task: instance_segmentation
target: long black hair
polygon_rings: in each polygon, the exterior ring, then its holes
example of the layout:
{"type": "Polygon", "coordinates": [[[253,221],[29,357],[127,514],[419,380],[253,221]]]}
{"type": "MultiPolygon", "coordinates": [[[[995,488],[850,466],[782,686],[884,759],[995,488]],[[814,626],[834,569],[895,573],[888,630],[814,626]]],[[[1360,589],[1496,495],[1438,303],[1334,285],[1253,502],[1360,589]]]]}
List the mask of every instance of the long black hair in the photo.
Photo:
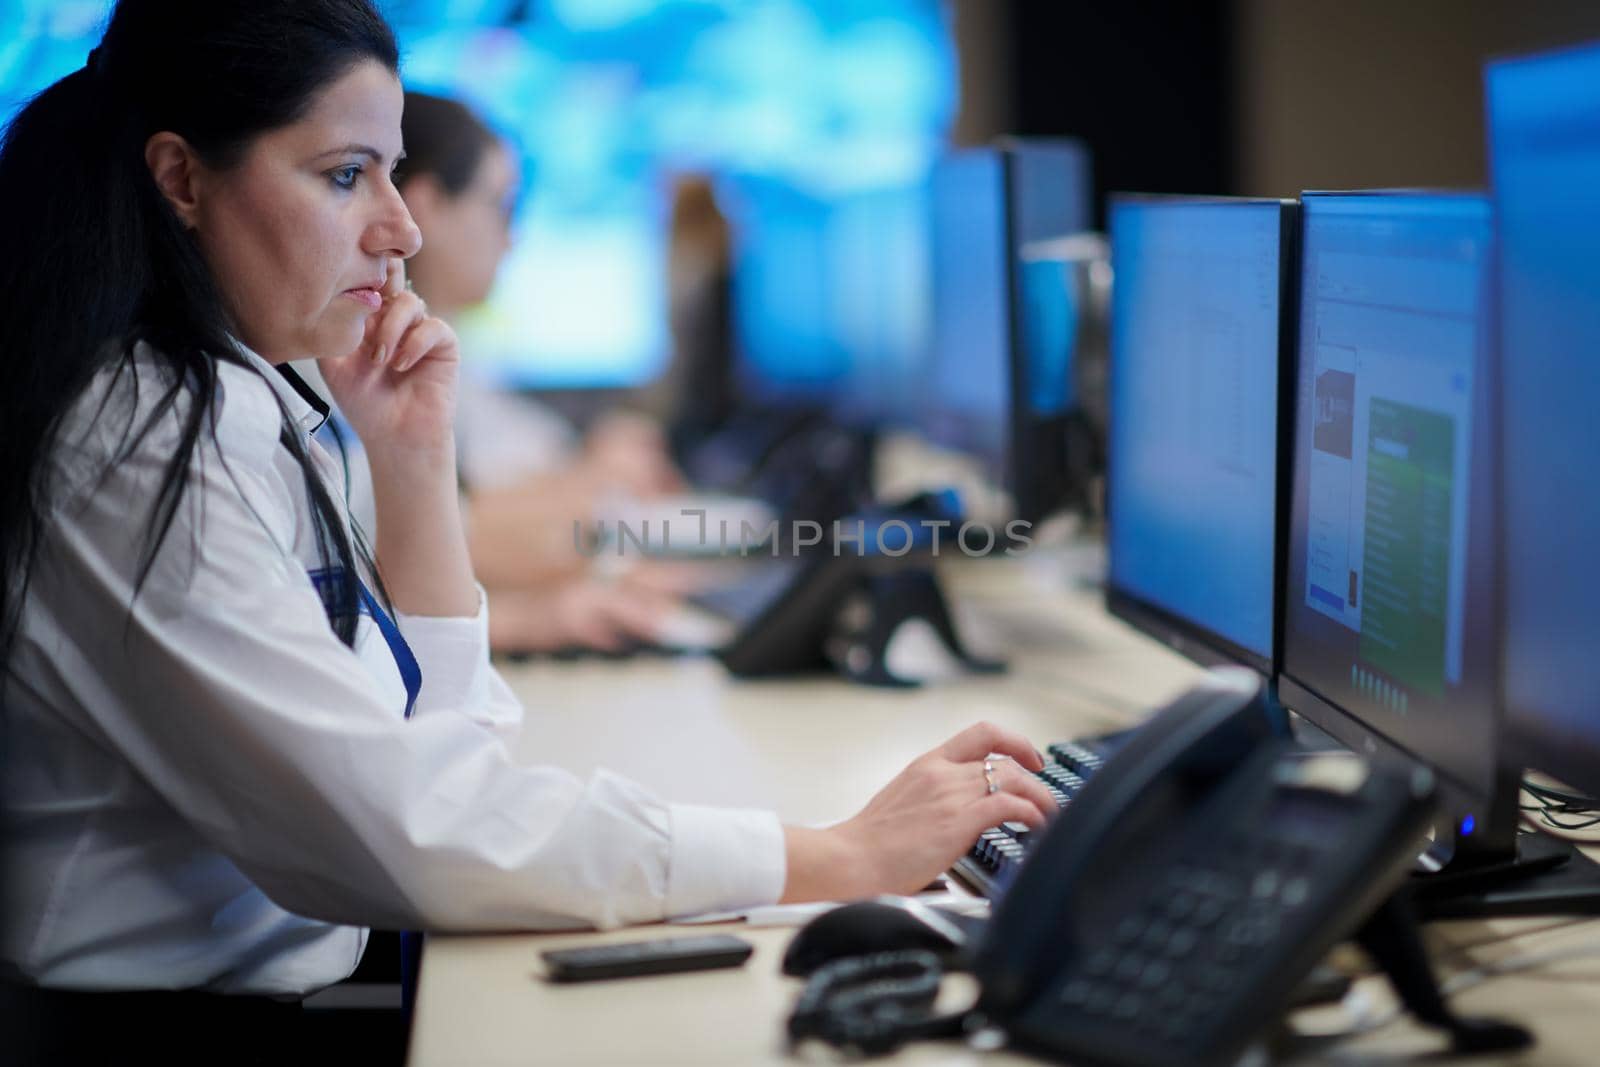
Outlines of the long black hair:
{"type": "MultiPolygon", "coordinates": [[[[0,142],[0,355],[0,679],[13,642],[32,564],[52,499],[45,459],[64,415],[99,370],[130,365],[134,344],[144,340],[166,367],[168,385],[148,419],[125,434],[119,458],[127,455],[160,419],[177,409],[182,418],[180,438],[149,509],[138,587],[146,578],[182,499],[197,444],[215,416],[219,361],[249,366],[236,347],[229,312],[195,241],[156,187],[144,158],[144,144],[156,131],[175,131],[213,168],[224,169],[239,162],[254,137],[292,123],[308,110],[317,94],[361,61],[376,61],[397,72],[398,50],[392,32],[369,0],[119,0],[87,64],[35,96],[11,121],[0,142]]],[[[283,437],[305,474],[319,549],[337,578],[324,594],[335,629],[346,644],[353,643],[358,595],[357,546],[296,433],[283,437]]]]}

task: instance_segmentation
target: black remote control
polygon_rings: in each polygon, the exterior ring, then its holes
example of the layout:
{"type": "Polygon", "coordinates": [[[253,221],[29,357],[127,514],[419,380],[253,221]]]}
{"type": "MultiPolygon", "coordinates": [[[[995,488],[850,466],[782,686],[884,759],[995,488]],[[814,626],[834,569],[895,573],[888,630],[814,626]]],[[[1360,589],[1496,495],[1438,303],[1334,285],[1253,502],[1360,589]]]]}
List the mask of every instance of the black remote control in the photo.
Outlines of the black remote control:
{"type": "Polygon", "coordinates": [[[749,958],[754,948],[747,942],[729,935],[700,936],[656,939],[541,952],[550,980],[556,982],[572,982],[691,971],[738,966],[749,958]]]}

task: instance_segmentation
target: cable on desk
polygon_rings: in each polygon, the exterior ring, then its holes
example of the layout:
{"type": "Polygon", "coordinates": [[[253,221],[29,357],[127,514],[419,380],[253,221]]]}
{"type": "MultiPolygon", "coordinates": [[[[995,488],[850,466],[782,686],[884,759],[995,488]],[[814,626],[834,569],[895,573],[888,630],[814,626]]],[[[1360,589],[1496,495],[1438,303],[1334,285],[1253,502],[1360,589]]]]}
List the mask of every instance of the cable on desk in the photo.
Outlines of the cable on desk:
{"type": "Polygon", "coordinates": [[[936,1015],[932,1013],[944,970],[937,955],[925,950],[906,950],[842,958],[823,965],[811,975],[788,1020],[787,1029],[791,1049],[810,1038],[862,1056],[882,1055],[913,1039],[960,1035],[970,1012],[936,1015]]]}
{"type": "Polygon", "coordinates": [[[1537,814],[1539,820],[1548,826],[1567,831],[1582,831],[1600,825],[1600,800],[1581,794],[1540,784],[1524,778],[1521,788],[1535,800],[1534,804],[1520,804],[1521,810],[1537,814]],[[1579,817],[1574,821],[1566,821],[1567,817],[1579,817]]]}
{"type": "Polygon", "coordinates": [[[1540,784],[1526,778],[1522,784],[1525,790],[1537,796],[1570,805],[1573,811],[1600,810],[1600,799],[1591,796],[1540,784]]]}

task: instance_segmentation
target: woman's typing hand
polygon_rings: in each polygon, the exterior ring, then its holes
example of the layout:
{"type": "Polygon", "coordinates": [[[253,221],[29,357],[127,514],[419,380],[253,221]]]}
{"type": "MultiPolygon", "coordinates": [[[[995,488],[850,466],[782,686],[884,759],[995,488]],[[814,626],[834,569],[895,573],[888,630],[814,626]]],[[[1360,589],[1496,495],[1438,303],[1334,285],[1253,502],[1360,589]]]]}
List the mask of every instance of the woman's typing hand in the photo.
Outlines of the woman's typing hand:
{"type": "Polygon", "coordinates": [[[785,902],[861,897],[883,893],[915,893],[963,856],[984,829],[1011,820],[1038,827],[1058,810],[1045,787],[1030,773],[1044,767],[1039,755],[1022,736],[989,723],[979,723],[914,761],[873,798],[857,816],[821,831],[787,827],[788,877],[784,893],[785,902]],[[991,775],[998,790],[989,792],[991,775]],[[985,774],[986,759],[992,770],[985,774]]]}

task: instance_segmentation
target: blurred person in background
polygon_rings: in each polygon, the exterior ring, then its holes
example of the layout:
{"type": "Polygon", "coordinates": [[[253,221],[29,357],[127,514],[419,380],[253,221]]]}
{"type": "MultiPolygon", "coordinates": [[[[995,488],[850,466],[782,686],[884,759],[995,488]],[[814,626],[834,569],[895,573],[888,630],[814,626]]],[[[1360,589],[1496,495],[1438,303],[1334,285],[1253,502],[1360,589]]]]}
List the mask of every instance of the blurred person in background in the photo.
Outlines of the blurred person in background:
{"type": "Polygon", "coordinates": [[[711,178],[690,172],[674,179],[668,237],[668,313],[674,358],[654,390],[656,406],[670,414],[672,443],[676,454],[685,455],[726,426],[738,408],[734,368],[733,313],[733,240],[731,224],[719,205],[711,178]]]}
{"type": "MultiPolygon", "coordinates": [[[[577,647],[610,651],[657,639],[660,623],[678,608],[679,578],[661,567],[627,567],[620,575],[599,574],[577,550],[575,527],[587,529],[605,501],[619,496],[643,501],[680,490],[683,485],[658,424],[642,415],[619,411],[602,417],[582,437],[562,415],[529,397],[508,392],[472,372],[469,354],[460,379],[456,436],[469,542],[475,572],[491,597],[490,641],[500,651],[546,651],[577,647]]],[[[408,90],[402,121],[406,156],[396,177],[401,194],[422,234],[424,248],[408,263],[412,287],[433,313],[451,322],[489,297],[500,263],[511,246],[511,225],[521,181],[516,157],[506,143],[467,107],[451,99],[408,90]]],[[[352,509],[363,519],[364,475],[360,444],[340,423],[327,432],[339,436],[350,470],[352,509]]]]}

